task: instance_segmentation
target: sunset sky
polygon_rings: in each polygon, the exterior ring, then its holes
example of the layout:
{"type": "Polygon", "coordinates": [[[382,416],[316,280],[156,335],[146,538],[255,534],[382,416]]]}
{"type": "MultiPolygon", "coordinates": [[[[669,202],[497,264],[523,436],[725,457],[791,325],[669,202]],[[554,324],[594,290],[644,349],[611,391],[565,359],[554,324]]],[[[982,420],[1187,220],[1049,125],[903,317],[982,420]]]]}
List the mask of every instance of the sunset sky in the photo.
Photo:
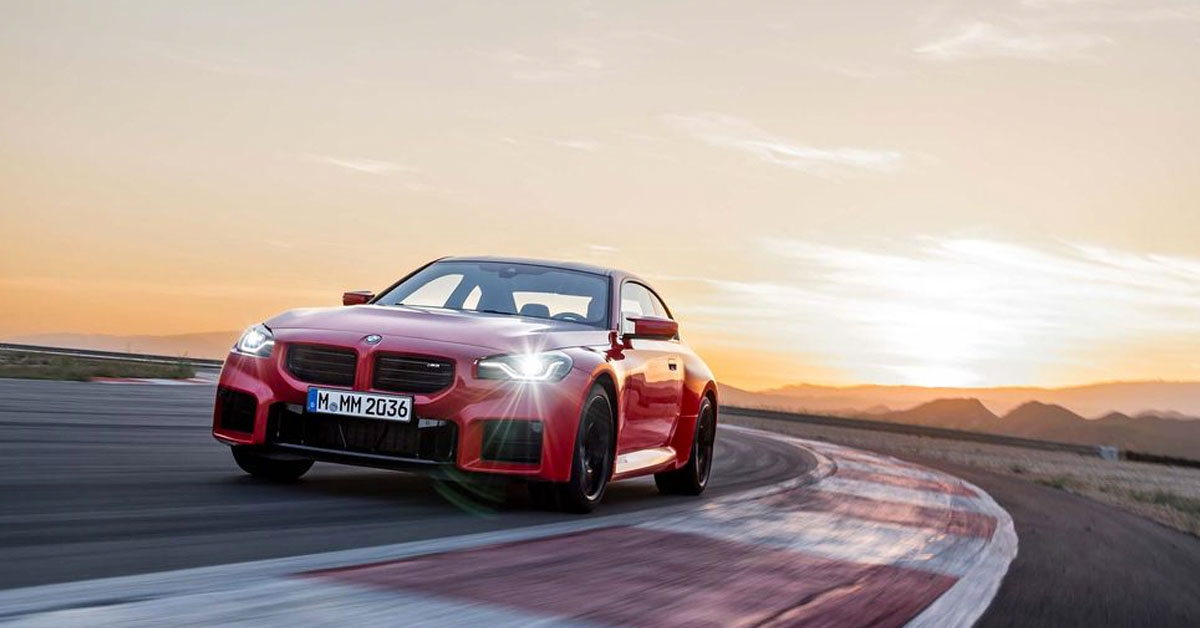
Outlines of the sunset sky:
{"type": "Polygon", "coordinates": [[[337,303],[343,289],[378,289],[430,258],[455,254],[500,254],[583,261],[626,268],[652,280],[680,319],[685,338],[710,360],[722,381],[752,389],[798,382],[966,386],[1065,385],[1107,380],[1200,379],[1200,7],[1195,0],[1060,0],[787,2],[9,2],[0,11],[0,338],[43,333],[167,334],[240,329],[286,308],[337,303]]]}

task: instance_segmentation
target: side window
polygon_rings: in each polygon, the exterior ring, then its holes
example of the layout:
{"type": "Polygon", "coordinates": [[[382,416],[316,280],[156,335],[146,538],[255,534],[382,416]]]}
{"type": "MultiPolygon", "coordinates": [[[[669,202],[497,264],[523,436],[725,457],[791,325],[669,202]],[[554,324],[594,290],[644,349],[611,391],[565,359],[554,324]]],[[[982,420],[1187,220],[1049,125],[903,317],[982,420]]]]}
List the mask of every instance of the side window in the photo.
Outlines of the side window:
{"type": "Polygon", "coordinates": [[[627,334],[634,330],[634,323],[629,319],[639,316],[644,316],[654,312],[654,306],[650,304],[649,297],[650,293],[647,289],[637,285],[637,283],[626,283],[620,289],[620,333],[627,334]]]}
{"type": "Polygon", "coordinates": [[[665,305],[653,292],[649,293],[656,317],[671,319],[671,317],[665,305]]]}
{"type": "MultiPolygon", "coordinates": [[[[648,292],[654,309],[654,316],[661,318],[672,319],[674,318],[670,315],[664,303],[652,292],[648,292]]],[[[674,336],[674,340],[679,340],[680,338],[678,333],[674,336]]]]}
{"type": "Polygon", "coordinates": [[[634,283],[625,283],[622,288],[621,299],[622,333],[629,333],[633,331],[633,324],[629,318],[644,316],[661,316],[655,312],[655,300],[651,292],[642,285],[634,283]]]}

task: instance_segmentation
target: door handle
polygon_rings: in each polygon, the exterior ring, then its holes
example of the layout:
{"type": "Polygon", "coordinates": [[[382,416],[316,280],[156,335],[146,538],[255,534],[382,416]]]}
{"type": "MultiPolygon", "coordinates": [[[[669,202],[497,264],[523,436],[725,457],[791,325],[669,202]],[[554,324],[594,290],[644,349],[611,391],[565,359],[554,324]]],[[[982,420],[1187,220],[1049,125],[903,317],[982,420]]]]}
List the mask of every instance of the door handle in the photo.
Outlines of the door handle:
{"type": "Polygon", "coordinates": [[[674,371],[678,370],[678,363],[676,360],[672,359],[668,361],[668,366],[669,370],[674,371]]]}

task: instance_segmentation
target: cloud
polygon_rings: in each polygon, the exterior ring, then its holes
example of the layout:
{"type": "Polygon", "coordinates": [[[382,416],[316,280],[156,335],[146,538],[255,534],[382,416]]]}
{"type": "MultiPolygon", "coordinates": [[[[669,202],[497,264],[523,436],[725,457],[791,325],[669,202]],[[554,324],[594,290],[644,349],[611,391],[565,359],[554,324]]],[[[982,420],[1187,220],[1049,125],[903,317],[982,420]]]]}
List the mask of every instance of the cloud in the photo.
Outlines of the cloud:
{"type": "Polygon", "coordinates": [[[302,158],[310,161],[334,166],[368,174],[411,173],[416,173],[416,169],[392,162],[377,160],[357,158],[341,158],[305,153],[302,158]]]}
{"type": "Polygon", "coordinates": [[[551,141],[554,145],[575,150],[590,152],[595,151],[599,145],[595,140],[583,139],[560,139],[551,141]]]}
{"type": "Polygon", "coordinates": [[[642,57],[664,47],[683,43],[679,39],[667,34],[646,30],[626,29],[605,32],[589,36],[562,37],[545,43],[532,52],[525,50],[506,50],[481,53],[486,57],[506,68],[513,79],[525,82],[551,82],[590,78],[612,72],[614,67],[627,66],[642,57]]]}
{"type": "Polygon", "coordinates": [[[396,185],[411,192],[435,195],[446,197],[461,196],[457,190],[432,184],[425,180],[420,169],[388,161],[359,158],[344,158],[307,153],[300,155],[304,160],[370,175],[397,175],[387,181],[389,185],[396,185]]]}
{"type": "Polygon", "coordinates": [[[665,281],[690,281],[708,288],[688,309],[699,324],[736,330],[743,345],[791,351],[835,368],[856,380],[921,385],[980,385],[1070,383],[1120,378],[1134,361],[1146,362],[1148,372],[1177,372],[1192,365],[1200,343],[1200,258],[1127,252],[1088,244],[1060,243],[1037,247],[986,238],[924,238],[900,241],[880,241],[858,246],[839,246],[803,240],[764,239],[760,247],[776,271],[763,279],[660,278],[665,281]]]}
{"type": "Polygon", "coordinates": [[[865,171],[890,173],[898,170],[905,162],[905,156],[901,151],[850,147],[819,147],[800,144],[769,133],[741,118],[715,113],[663,116],[665,122],[710,145],[747,152],[765,162],[821,177],[838,178],[865,171]]]}
{"type": "Polygon", "coordinates": [[[578,50],[567,49],[554,56],[537,56],[511,51],[491,53],[486,56],[506,67],[513,79],[526,82],[549,82],[596,74],[605,70],[608,66],[599,56],[578,50]]]}
{"type": "Polygon", "coordinates": [[[1102,35],[1082,33],[1042,34],[1032,33],[1028,34],[1016,33],[988,22],[976,21],[961,25],[949,34],[914,49],[915,53],[930,60],[943,61],[953,61],[983,58],[1005,58],[1046,60],[1063,59],[1091,59],[1090,52],[1097,48],[1113,44],[1111,38],[1102,35]]]}
{"type": "Polygon", "coordinates": [[[1194,0],[1173,0],[1159,1],[1137,0],[1022,0],[1021,5],[1036,12],[1026,15],[1023,19],[1046,23],[1073,23],[1128,24],[1195,21],[1200,19],[1200,8],[1194,0]]]}
{"type": "Polygon", "coordinates": [[[178,43],[150,39],[152,40],[135,40],[130,42],[151,57],[157,57],[174,64],[178,64],[210,73],[244,78],[267,79],[283,78],[287,73],[279,68],[269,66],[250,59],[217,52],[210,50],[182,47],[178,43]]]}
{"type": "Polygon", "coordinates": [[[116,292],[124,298],[128,295],[175,297],[187,297],[242,300],[260,298],[264,300],[274,299],[300,303],[325,303],[340,289],[336,286],[321,288],[297,288],[271,284],[267,282],[252,284],[166,282],[119,279],[108,280],[89,277],[85,279],[57,276],[35,276],[19,278],[0,278],[0,286],[16,290],[44,290],[76,295],[88,293],[98,294],[111,300],[116,292]]]}

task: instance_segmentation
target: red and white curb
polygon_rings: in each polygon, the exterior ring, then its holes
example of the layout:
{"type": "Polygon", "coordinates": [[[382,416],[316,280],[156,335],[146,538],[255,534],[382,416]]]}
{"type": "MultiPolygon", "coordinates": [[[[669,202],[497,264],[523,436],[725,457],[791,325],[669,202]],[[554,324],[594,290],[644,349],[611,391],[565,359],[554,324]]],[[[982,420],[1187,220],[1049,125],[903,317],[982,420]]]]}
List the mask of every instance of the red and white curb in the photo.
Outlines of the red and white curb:
{"type": "Polygon", "coordinates": [[[808,625],[813,626],[970,626],[987,608],[1018,549],[1011,517],[982,490],[957,478],[884,456],[824,443],[770,435],[812,452],[819,462],[813,470],[790,481],[695,505],[677,506],[628,515],[585,518],[560,524],[347,551],[0,592],[0,622],[17,626],[311,625],[654,626],[808,625]]]}

